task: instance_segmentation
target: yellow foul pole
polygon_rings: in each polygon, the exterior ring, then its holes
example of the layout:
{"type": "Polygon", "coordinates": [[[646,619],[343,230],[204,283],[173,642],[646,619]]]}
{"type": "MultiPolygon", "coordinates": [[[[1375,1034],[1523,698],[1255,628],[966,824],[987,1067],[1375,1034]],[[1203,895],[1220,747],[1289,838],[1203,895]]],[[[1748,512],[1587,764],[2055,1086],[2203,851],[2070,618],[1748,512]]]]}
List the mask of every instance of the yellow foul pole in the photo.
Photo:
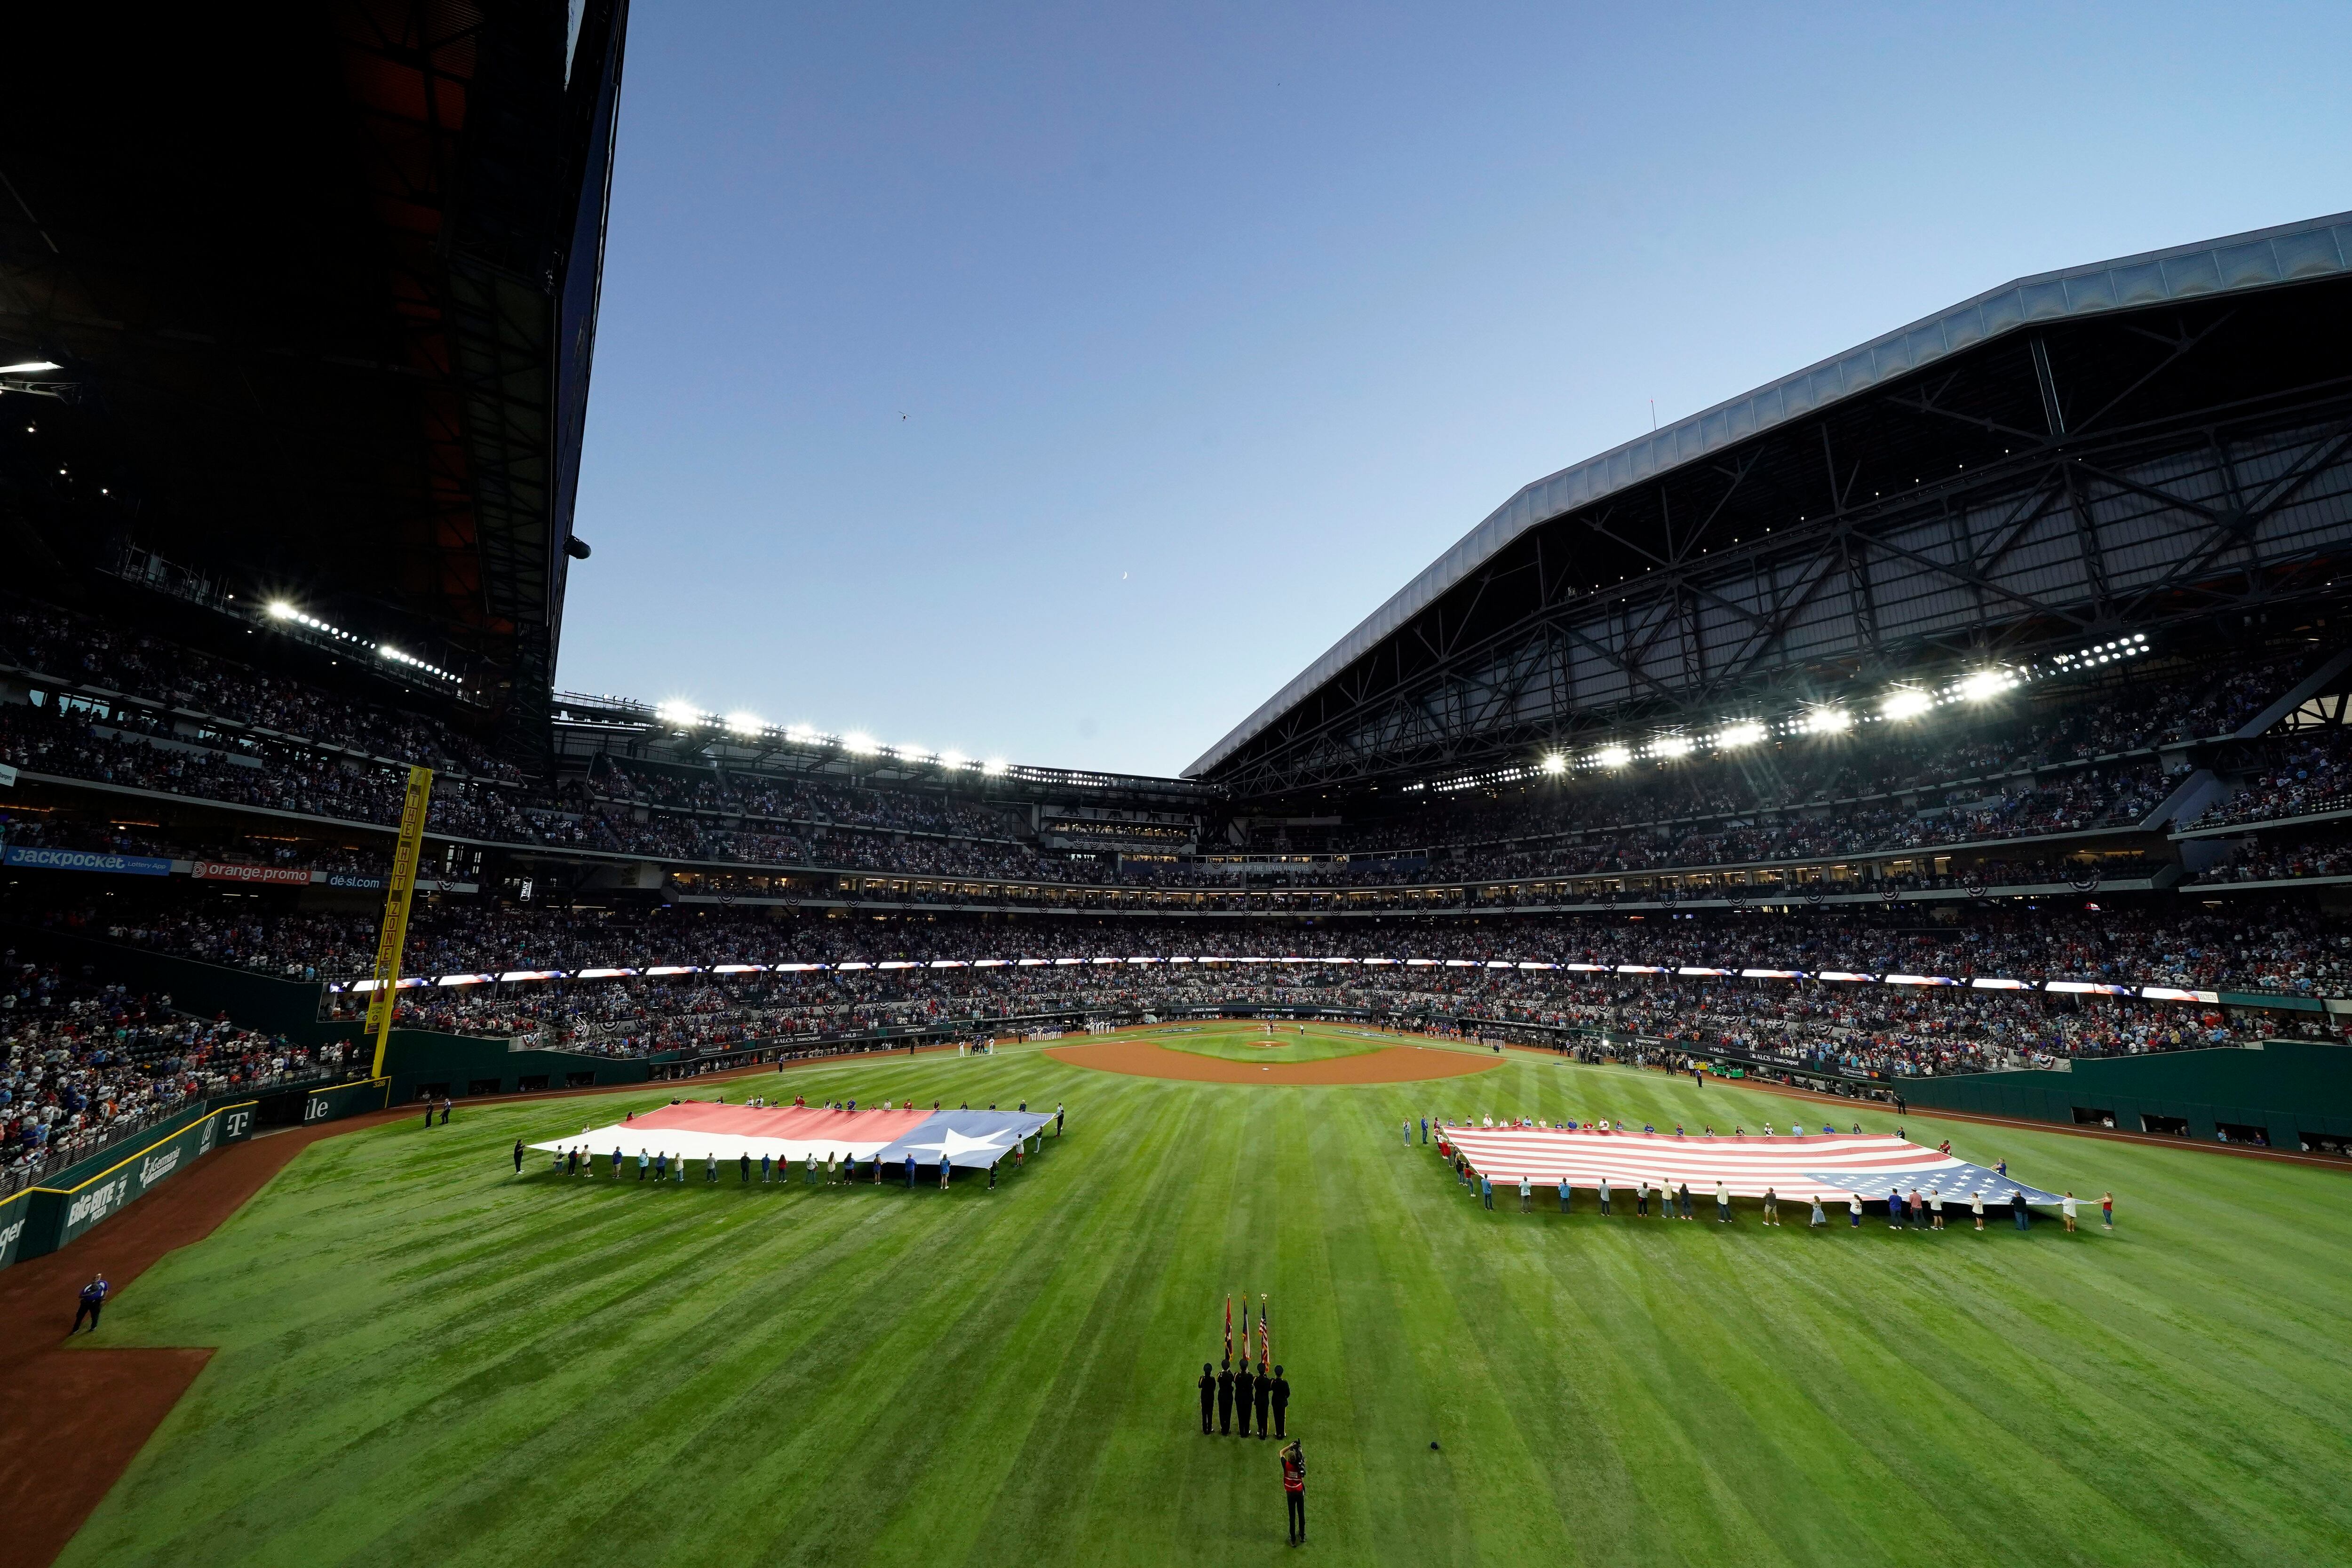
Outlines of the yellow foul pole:
{"type": "Polygon", "coordinates": [[[411,766],[379,941],[365,1027],[374,1041],[372,1078],[383,1078],[388,1037],[395,1008],[402,958],[434,774],[429,767],[411,766]]]}

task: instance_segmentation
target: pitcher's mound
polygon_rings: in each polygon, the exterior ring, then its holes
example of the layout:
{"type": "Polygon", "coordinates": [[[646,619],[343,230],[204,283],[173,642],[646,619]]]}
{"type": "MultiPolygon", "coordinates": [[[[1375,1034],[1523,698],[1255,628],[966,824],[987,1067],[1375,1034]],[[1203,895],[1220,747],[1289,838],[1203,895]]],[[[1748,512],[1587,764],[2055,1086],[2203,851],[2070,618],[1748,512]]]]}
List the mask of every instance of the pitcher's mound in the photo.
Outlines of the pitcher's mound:
{"type": "Polygon", "coordinates": [[[1283,1085],[1350,1085],[1439,1079],[1477,1074],[1500,1065],[1503,1058],[1438,1048],[1399,1046],[1362,1054],[1311,1061],[1266,1065],[1224,1059],[1166,1048],[1151,1041],[1132,1039],[1046,1047],[1045,1054],[1072,1065],[1123,1074],[1187,1081],[1283,1085]]]}

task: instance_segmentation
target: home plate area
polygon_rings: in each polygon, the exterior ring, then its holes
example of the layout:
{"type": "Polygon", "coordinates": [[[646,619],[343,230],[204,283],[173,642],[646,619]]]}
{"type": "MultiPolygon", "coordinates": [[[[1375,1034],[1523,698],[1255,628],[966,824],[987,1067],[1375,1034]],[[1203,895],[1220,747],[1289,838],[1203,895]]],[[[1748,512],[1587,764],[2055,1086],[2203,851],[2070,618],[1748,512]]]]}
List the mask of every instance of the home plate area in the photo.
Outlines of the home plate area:
{"type": "Polygon", "coordinates": [[[851,1156],[862,1163],[899,1164],[911,1156],[920,1166],[935,1170],[943,1158],[956,1168],[982,1169],[992,1166],[1055,1121],[1051,1113],[987,1110],[875,1109],[852,1110],[818,1107],[766,1108],[683,1100],[625,1121],[530,1146],[542,1152],[606,1154],[617,1148],[628,1158],[642,1152],[695,1159],[772,1158],[782,1163],[851,1156]]]}

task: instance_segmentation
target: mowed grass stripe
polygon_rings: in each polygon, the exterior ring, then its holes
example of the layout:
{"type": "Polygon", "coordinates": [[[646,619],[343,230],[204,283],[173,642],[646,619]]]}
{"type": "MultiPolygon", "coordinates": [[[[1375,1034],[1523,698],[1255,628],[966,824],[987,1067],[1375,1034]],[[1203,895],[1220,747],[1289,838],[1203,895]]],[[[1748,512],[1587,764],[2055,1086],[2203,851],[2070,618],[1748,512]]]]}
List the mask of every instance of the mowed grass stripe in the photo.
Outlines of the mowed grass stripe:
{"type": "Polygon", "coordinates": [[[69,1563],[209,1562],[1174,1563],[1281,1553],[1273,1445],[1197,1436],[1192,1387],[1226,1289],[1268,1290],[1310,1460],[1315,1550],[1348,1562],[2305,1563],[2352,1559],[2352,1518],[2340,1488],[2352,1389],[2343,1268],[2352,1246],[2339,1173],[1916,1117],[1907,1131],[2091,1199],[2109,1186],[2124,1200],[2119,1235],[1973,1234],[1957,1208],[1943,1237],[1806,1230],[1802,1194],[1784,1194],[1785,1228],[1763,1230],[1750,1204],[1734,1226],[1596,1218],[1589,1188],[1564,1221],[1549,1188],[1523,1217],[1513,1188],[1487,1215],[1397,1123],[1407,1115],[1507,1113],[1748,1128],[1888,1117],[1654,1075],[1519,1057],[1477,1079],[1393,1086],[1262,1089],[1122,1079],[1015,1050],[995,1058],[862,1063],[730,1089],[1072,1106],[1071,1137],[998,1190],[882,1192],[684,1184],[508,1175],[506,1148],[667,1099],[653,1093],[465,1110],[448,1130],[399,1125],[319,1143],[211,1239],[166,1258],[109,1313],[108,1342],[219,1344],[222,1352],[68,1552],[69,1563]]]}

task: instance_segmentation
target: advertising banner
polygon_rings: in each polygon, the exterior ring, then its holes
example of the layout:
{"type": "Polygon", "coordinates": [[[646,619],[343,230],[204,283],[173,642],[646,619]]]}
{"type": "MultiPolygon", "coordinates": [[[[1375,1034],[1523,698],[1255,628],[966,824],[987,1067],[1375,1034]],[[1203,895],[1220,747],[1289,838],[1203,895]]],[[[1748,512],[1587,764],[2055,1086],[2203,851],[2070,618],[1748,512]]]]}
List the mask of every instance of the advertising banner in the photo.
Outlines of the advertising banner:
{"type": "Polygon", "coordinates": [[[248,1100],[196,1114],[168,1131],[154,1130],[127,1153],[97,1156],[111,1162],[90,1173],[88,1163],[73,1167],[30,1191],[29,1231],[18,1243],[18,1255],[38,1255],[61,1247],[129,1203],[187,1168],[219,1143],[249,1138],[256,1127],[256,1103],[248,1100]]]}
{"type": "Polygon", "coordinates": [[[8,867],[151,876],[169,876],[173,863],[170,858],[16,845],[5,850],[5,864],[8,867]]]}
{"type": "Polygon", "coordinates": [[[243,864],[200,861],[195,864],[194,874],[198,879],[229,881],[250,884],[309,886],[312,879],[312,873],[307,868],[295,868],[243,864]]]}
{"type": "Polygon", "coordinates": [[[5,1268],[16,1260],[27,1227],[34,1194],[32,1189],[24,1189],[0,1202],[0,1268],[5,1268]]]}
{"type": "Polygon", "coordinates": [[[303,1124],[337,1119],[364,1111],[386,1109],[391,1082],[387,1079],[377,1079],[337,1085],[310,1091],[305,1098],[301,1120],[303,1124]]]}

